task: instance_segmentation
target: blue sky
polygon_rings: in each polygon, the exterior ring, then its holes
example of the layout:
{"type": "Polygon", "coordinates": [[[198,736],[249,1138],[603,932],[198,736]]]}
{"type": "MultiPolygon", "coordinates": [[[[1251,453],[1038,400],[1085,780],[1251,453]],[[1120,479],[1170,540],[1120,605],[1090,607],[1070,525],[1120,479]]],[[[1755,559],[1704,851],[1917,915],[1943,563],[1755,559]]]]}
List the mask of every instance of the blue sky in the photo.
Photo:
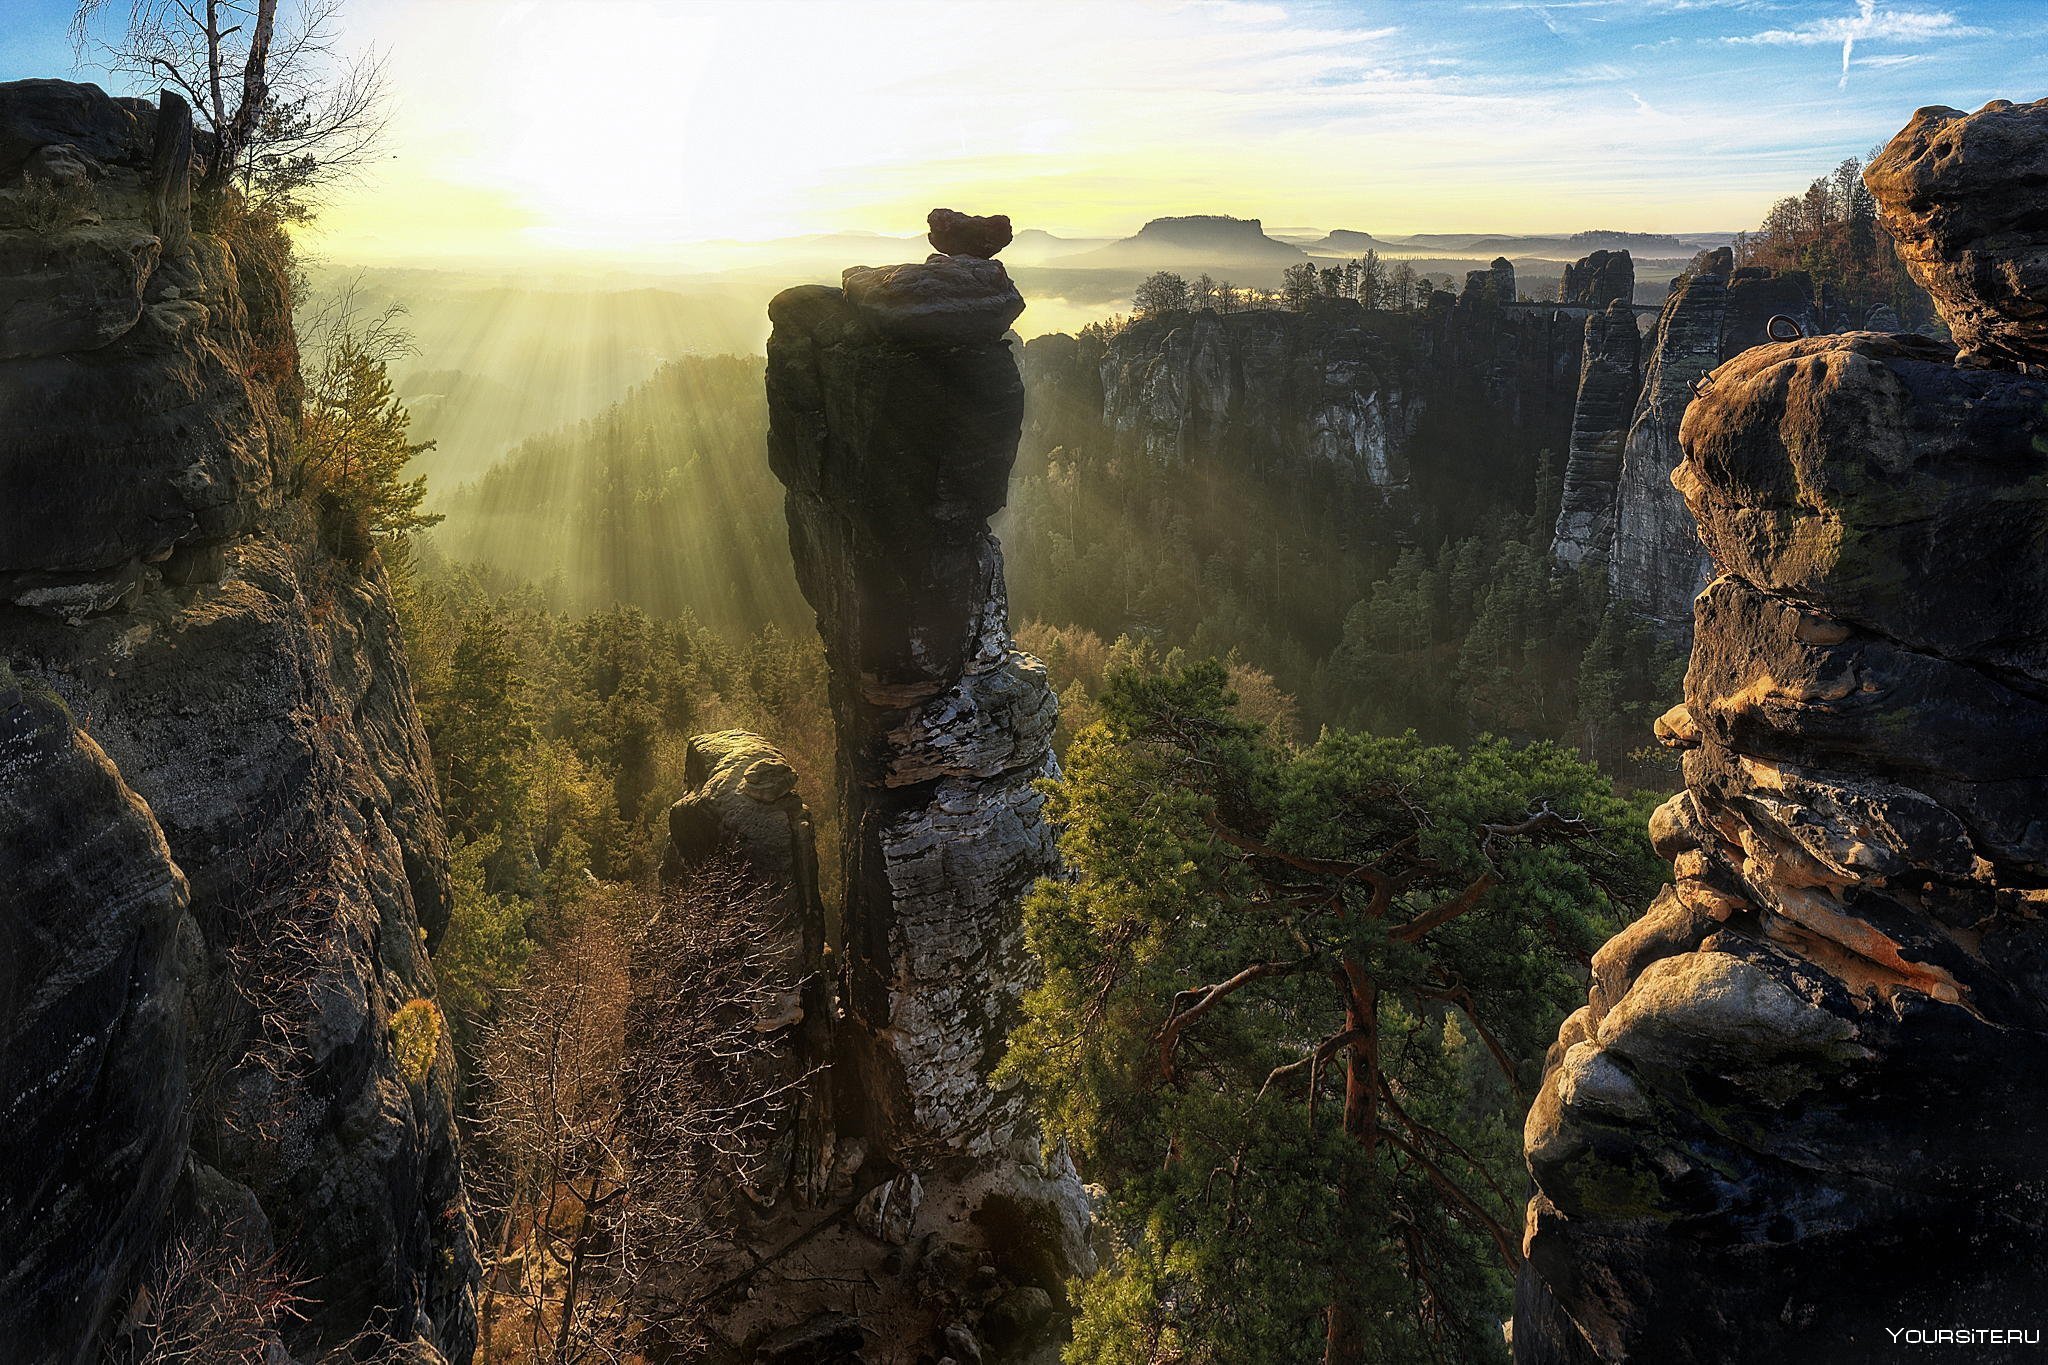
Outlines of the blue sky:
{"type": "MultiPolygon", "coordinates": [[[[1225,212],[1262,217],[1275,230],[1731,229],[1754,225],[1772,200],[1894,133],[1917,106],[2048,95],[2048,0],[1328,0],[1291,3],[1089,0],[345,0],[349,42],[389,53],[394,94],[391,153],[381,170],[338,196],[327,219],[336,254],[608,248],[843,229],[909,232],[937,197],[1008,209],[1015,218],[1072,233],[1119,233],[1163,212],[1225,212]]],[[[74,62],[65,0],[1,0],[0,77],[101,74],[74,62]]]]}

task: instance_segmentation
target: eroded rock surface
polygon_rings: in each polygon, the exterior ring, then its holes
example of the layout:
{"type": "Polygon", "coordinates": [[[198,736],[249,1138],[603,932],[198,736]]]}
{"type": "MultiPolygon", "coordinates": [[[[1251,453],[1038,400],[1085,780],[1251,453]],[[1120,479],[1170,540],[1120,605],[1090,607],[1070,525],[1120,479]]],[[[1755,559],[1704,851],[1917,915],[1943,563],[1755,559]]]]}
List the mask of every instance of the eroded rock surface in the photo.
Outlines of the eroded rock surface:
{"type": "Polygon", "coordinates": [[[1557,564],[1573,570],[1588,562],[1604,563],[1612,543],[1615,508],[1622,453],[1641,386],[1641,336],[1626,294],[1586,320],[1582,368],[1552,554],[1557,564]]]}
{"type": "MultiPolygon", "coordinates": [[[[131,792],[190,890],[180,1003],[188,1027],[132,1031],[133,1054],[97,1073],[105,1104],[150,1111],[182,1073],[189,1081],[180,1177],[169,1196],[139,1158],[132,1229],[164,1232],[189,1206],[239,1207],[241,1234],[303,1282],[306,1319],[287,1328],[287,1345],[303,1356],[374,1327],[422,1360],[469,1359],[477,1268],[455,1144],[453,1057],[443,1045],[424,1068],[401,1061],[390,1023],[401,1007],[434,993],[425,940],[446,920],[446,847],[429,759],[382,570],[339,563],[318,547],[309,513],[282,492],[296,355],[280,255],[259,235],[218,232],[189,218],[194,136],[183,104],[111,99],[92,86],[22,81],[0,87],[0,431],[0,655],[22,678],[63,697],[109,765],[99,784],[131,792]],[[54,176],[71,184],[62,213],[27,191],[54,176]]],[[[66,898],[106,903],[99,880],[116,874],[52,839],[0,844],[0,880],[49,887],[45,905],[8,900],[0,915],[45,914],[66,898]]],[[[106,823],[104,792],[52,782],[39,817],[83,841],[106,823]]],[[[0,1172],[0,1201],[43,1187],[73,1155],[44,1143],[0,1172]]],[[[14,1012],[63,983],[66,965],[49,958],[3,1004],[14,1012]]],[[[87,1333],[128,1312],[137,1285],[125,1281],[71,1325],[87,1333]]],[[[144,990],[153,948],[136,947],[128,993],[144,990]]]]}
{"type": "Polygon", "coordinates": [[[0,1073],[0,1234],[8,1251],[0,1275],[0,1326],[10,1358],[34,1362],[94,1359],[96,1333],[132,1292],[134,1277],[157,1246],[186,1153],[188,1087],[184,1062],[185,987],[177,949],[197,934],[187,910],[187,888],[152,814],[52,693],[27,692],[0,676],[0,906],[0,1073]]]}
{"type": "Polygon", "coordinates": [[[1634,293],[1634,263],[1628,250],[1596,250],[1565,267],[1560,283],[1559,302],[1602,309],[1613,302],[1632,303],[1634,293]]]}
{"type": "Polygon", "coordinates": [[[771,461],[789,490],[788,513],[799,582],[817,612],[831,670],[846,812],[846,1027],[862,1061],[869,1138],[893,1153],[927,1148],[985,1154],[1005,1145],[1017,1105],[988,1087],[1025,974],[1017,908],[1025,890],[1056,863],[1035,780],[1055,771],[1050,744],[1057,707],[1040,665],[1010,644],[1000,550],[987,521],[1003,504],[1021,423],[1023,389],[1004,333],[1023,305],[997,262],[942,255],[925,264],[849,273],[845,292],[815,287],[787,291],[770,306],[771,461]]]}
{"type": "Polygon", "coordinates": [[[1691,270],[1677,279],[1645,347],[1641,392],[1624,446],[1616,488],[1608,579],[1612,595],[1670,633],[1682,635],[1689,627],[1692,601],[1710,574],[1692,517],[1671,479],[1680,461],[1679,426],[1704,377],[1727,358],[1766,341],[1769,318],[1784,313],[1809,332],[1813,328],[1812,283],[1802,271],[1778,274],[1758,268],[1735,268],[1730,250],[1703,251],[1691,270]]]}
{"type": "Polygon", "coordinates": [[[2020,105],[1998,99],[1973,114],[1942,106],[1923,108],[1870,165],[1865,176],[1912,276],[1931,294],[1967,361],[2025,367],[2037,365],[2048,344],[2048,253],[2042,250],[2038,206],[2048,182],[2048,99],[2020,105]]]}
{"type": "Polygon", "coordinates": [[[989,1086],[1026,982],[1020,900],[1058,861],[1035,782],[1058,771],[1050,748],[1057,707],[1042,666],[1010,642],[1001,550],[988,524],[1005,499],[1022,420],[1023,389],[1005,332],[1023,305],[1000,265],[984,258],[941,255],[924,264],[848,273],[846,289],[794,288],[772,302],[768,373],[771,463],[786,486],[792,555],[825,644],[838,742],[843,819],[843,962],[835,1050],[834,1162],[824,1199],[846,1213],[804,1249],[823,1266],[863,1268],[869,1287],[851,1324],[802,1286],[759,1285],[734,1330],[767,1332],[769,1356],[817,1336],[868,1361],[1053,1361],[1066,1311],[1064,1278],[1088,1269],[1088,1199],[1064,1154],[1043,1152],[1021,1097],[989,1086]],[[791,1296],[819,1312],[791,1324],[791,1296]],[[1020,1313],[1030,1291],[1044,1300],[1044,1313],[1020,1313]]]}
{"type": "MultiPolygon", "coordinates": [[[[2048,931],[2043,928],[2048,789],[2048,489],[2041,476],[2048,382],[1996,361],[2013,346],[2029,368],[2047,358],[2020,332],[2005,332],[1962,365],[1949,347],[1915,337],[1854,333],[1759,347],[1722,364],[1684,416],[1676,475],[1717,573],[1699,601],[1685,700],[1657,725],[1660,740],[1682,753],[1686,787],[1652,819],[1652,842],[1673,864],[1673,885],[1594,958],[1589,1003],[1563,1026],[1524,1134],[1534,1181],[1514,1333],[1523,1365],[1592,1361],[1868,1360],[1895,1348],[1885,1328],[2032,1323],[2042,1303],[2035,1270],[2048,1246],[2048,931]]],[[[2018,174],[2010,222],[2045,223],[2043,185],[2018,174]]],[[[1936,291],[1960,336],[1998,302],[1936,291]]],[[[1874,166],[1896,165],[1925,143],[1926,110],[1874,166]]],[[[2026,1359],[1999,1342],[1978,1342],[1972,1360],[2026,1359]]]]}
{"type": "Polygon", "coordinates": [[[995,258],[1012,240],[1011,222],[1006,215],[980,216],[964,214],[947,208],[937,208],[928,215],[929,240],[935,251],[947,255],[962,255],[987,259],[995,258]]]}
{"type": "Polygon", "coordinates": [[[758,916],[766,950],[761,968],[787,989],[779,989],[756,1010],[751,1029],[768,1045],[748,1057],[760,1091],[784,1095],[775,1130],[748,1134],[730,1164],[746,1172],[750,1198],[765,1208],[787,1195],[808,1206],[823,1198],[835,1160],[831,1076],[835,998],[825,965],[825,912],[820,895],[818,862],[810,813],[797,790],[798,775],[778,749],[758,735],[736,729],[691,736],[686,753],[684,777],[691,789],[671,807],[663,880],[676,886],[727,858],[738,861],[743,895],[756,888],[767,894],[748,909],[758,916]]]}

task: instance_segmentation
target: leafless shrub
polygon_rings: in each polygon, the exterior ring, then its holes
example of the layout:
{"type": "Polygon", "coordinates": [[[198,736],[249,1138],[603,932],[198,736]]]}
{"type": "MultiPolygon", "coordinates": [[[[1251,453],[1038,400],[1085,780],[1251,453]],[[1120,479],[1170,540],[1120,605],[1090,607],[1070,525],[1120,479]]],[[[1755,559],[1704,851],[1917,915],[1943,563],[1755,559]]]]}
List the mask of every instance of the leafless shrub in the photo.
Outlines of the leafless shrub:
{"type": "Polygon", "coordinates": [[[695,1292],[729,1256],[747,1197],[773,1198],[789,1175],[791,1122],[809,1079],[778,1033],[802,986],[785,951],[779,896],[731,862],[720,860],[678,888],[659,893],[612,886],[593,899],[562,941],[537,957],[483,1046],[483,1167],[479,1184],[498,1211],[483,1309],[482,1359],[576,1364],[624,1360],[654,1333],[670,1346],[694,1342],[701,1326],[695,1292]]]}
{"type": "Polygon", "coordinates": [[[292,1278],[281,1270],[274,1256],[257,1255],[248,1245],[239,1225],[229,1224],[173,1237],[149,1266],[124,1321],[104,1350],[105,1365],[266,1365],[279,1347],[280,1331],[297,1318],[302,1301],[292,1278]]]}
{"type": "Polygon", "coordinates": [[[99,48],[112,70],[179,92],[193,108],[198,124],[214,134],[215,155],[205,180],[210,190],[233,186],[288,219],[304,216],[307,196],[322,184],[360,168],[373,154],[385,129],[386,77],[383,60],[375,53],[343,55],[337,42],[341,0],[302,0],[283,9],[277,0],[79,0],[71,29],[76,43],[99,48]],[[113,39],[97,41],[96,27],[107,12],[127,10],[113,39]]]}

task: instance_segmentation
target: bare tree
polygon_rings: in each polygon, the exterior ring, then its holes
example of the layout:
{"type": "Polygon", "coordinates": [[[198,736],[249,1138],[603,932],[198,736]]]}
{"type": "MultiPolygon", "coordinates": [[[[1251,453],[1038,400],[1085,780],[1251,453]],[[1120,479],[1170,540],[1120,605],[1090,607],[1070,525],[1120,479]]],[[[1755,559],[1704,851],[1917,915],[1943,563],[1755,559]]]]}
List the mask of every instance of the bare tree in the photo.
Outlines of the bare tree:
{"type": "Polygon", "coordinates": [[[304,217],[310,191],[360,166],[372,155],[384,129],[384,60],[374,52],[345,57],[338,49],[337,19],[342,0],[297,0],[281,17],[279,0],[78,0],[71,31],[79,47],[97,47],[113,71],[177,91],[192,105],[197,123],[214,137],[203,188],[216,192],[231,185],[289,218],[304,217]],[[125,21],[111,42],[96,38],[101,22],[126,5],[125,21]]]}
{"type": "Polygon", "coordinates": [[[537,956],[482,1048],[483,1196],[497,1207],[481,1319],[484,1346],[516,1346],[527,1360],[573,1365],[626,1359],[659,1332],[665,1346],[691,1346],[700,1330],[700,1290],[731,1266],[750,1203],[772,1197],[789,1177],[787,1134],[811,1079],[785,1052],[785,1014],[804,984],[792,975],[777,894],[732,861],[718,860],[663,894],[610,885],[594,895],[563,940],[537,956]]]}

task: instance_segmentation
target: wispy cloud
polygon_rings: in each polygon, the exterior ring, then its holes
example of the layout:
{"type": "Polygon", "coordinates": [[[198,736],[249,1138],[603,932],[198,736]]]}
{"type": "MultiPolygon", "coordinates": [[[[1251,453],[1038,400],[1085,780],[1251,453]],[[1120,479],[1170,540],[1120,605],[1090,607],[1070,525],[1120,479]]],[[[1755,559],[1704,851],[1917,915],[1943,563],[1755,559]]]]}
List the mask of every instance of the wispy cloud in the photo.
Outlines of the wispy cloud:
{"type": "Polygon", "coordinates": [[[1877,40],[1926,41],[1983,36],[1990,30],[1964,23],[1949,10],[1881,9],[1878,0],[1857,0],[1856,14],[1818,19],[1790,28],[1769,29],[1754,34],[1730,36],[1728,43],[1773,46],[1841,46],[1841,69],[1837,88],[1846,88],[1856,43],[1877,40]]]}

